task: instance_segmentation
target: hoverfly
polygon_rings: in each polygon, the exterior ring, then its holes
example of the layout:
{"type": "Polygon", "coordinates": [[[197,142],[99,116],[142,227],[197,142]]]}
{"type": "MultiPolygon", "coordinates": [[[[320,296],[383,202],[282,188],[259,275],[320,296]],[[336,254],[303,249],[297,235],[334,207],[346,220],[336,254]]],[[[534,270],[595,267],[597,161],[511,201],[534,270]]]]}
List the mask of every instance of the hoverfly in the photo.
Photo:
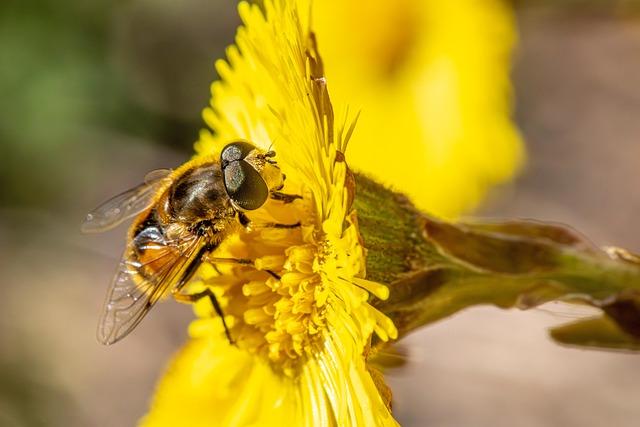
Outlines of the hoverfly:
{"type": "MultiPolygon", "coordinates": [[[[189,295],[181,292],[203,261],[231,262],[251,265],[251,260],[228,260],[209,256],[227,236],[243,227],[250,227],[250,221],[245,212],[261,208],[269,197],[287,203],[301,196],[280,193],[285,178],[278,168],[273,151],[262,151],[244,140],[225,145],[219,158],[194,159],[174,171],[166,170],[149,173],[144,183],[109,200],[88,214],[82,226],[82,231],[87,233],[102,232],[113,228],[127,219],[137,215],[129,229],[126,247],[108,291],[97,330],[97,339],[104,344],[112,344],[123,338],[135,328],[157,301],[170,294],[178,301],[192,302],[204,297],[210,298],[216,312],[222,319],[227,337],[232,342],[221,308],[211,290],[189,295]]],[[[266,224],[273,227],[294,228],[300,224],[266,224]]]]}

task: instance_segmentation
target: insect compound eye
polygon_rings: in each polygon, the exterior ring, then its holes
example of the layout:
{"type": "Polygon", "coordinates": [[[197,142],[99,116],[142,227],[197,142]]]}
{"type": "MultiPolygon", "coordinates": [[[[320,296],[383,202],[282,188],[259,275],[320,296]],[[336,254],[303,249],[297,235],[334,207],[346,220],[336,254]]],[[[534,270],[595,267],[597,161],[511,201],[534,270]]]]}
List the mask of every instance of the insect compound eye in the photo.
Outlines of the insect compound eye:
{"type": "Polygon", "coordinates": [[[229,144],[224,147],[221,153],[221,160],[223,165],[235,161],[241,160],[245,158],[249,153],[255,149],[255,146],[247,142],[242,141],[238,141],[229,144]]]}
{"type": "Polygon", "coordinates": [[[224,185],[227,193],[236,206],[245,210],[254,210],[259,208],[267,201],[269,190],[265,181],[259,173],[250,164],[243,160],[236,160],[230,162],[223,166],[224,185]]]}

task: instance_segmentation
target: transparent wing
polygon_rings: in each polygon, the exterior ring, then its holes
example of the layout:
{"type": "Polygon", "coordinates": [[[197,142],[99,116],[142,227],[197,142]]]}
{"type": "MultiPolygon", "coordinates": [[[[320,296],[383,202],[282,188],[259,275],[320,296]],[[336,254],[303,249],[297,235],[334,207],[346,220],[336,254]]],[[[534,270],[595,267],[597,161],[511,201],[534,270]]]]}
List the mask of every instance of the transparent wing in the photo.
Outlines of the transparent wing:
{"type": "Polygon", "coordinates": [[[124,221],[138,214],[148,208],[153,201],[154,196],[162,185],[165,179],[172,171],[168,169],[161,169],[150,172],[145,178],[145,182],[108,200],[92,211],[88,213],[81,227],[82,233],[96,233],[106,231],[115,227],[124,221]]]}
{"type": "Polygon", "coordinates": [[[135,242],[135,247],[139,250],[151,251],[152,255],[143,263],[132,260],[128,255],[131,248],[126,249],[108,291],[99,323],[97,333],[97,339],[103,344],[107,345],[115,343],[130,333],[144,317],[157,301],[163,297],[171,287],[176,285],[185,273],[191,262],[196,260],[198,253],[203,246],[203,237],[190,236],[177,242],[165,240],[159,232],[140,233],[135,242]],[[141,273],[146,271],[145,276],[141,273]]]}
{"type": "Polygon", "coordinates": [[[161,169],[156,169],[149,172],[145,175],[145,183],[147,184],[151,184],[157,180],[161,180],[168,176],[172,171],[172,169],[164,168],[159,168],[161,169]]]}

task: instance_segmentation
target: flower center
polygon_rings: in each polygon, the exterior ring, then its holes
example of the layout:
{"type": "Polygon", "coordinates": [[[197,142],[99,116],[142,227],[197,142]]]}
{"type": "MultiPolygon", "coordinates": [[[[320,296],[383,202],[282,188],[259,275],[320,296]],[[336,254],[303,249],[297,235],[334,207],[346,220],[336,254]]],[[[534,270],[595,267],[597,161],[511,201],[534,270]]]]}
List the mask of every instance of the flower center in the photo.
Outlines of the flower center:
{"type": "Polygon", "coordinates": [[[231,335],[239,348],[263,357],[287,375],[294,375],[301,361],[313,352],[314,346],[320,339],[320,333],[325,327],[325,308],[328,294],[321,278],[320,266],[322,262],[319,255],[327,243],[317,239],[318,233],[314,224],[309,223],[310,201],[298,200],[286,205],[276,201],[270,201],[252,217],[253,228],[229,239],[216,251],[215,256],[219,257],[254,260],[254,266],[218,266],[217,270],[223,274],[215,274],[204,280],[223,298],[225,315],[233,317],[230,328],[231,335]],[[269,223],[293,224],[299,221],[302,226],[289,229],[260,226],[269,223]]]}

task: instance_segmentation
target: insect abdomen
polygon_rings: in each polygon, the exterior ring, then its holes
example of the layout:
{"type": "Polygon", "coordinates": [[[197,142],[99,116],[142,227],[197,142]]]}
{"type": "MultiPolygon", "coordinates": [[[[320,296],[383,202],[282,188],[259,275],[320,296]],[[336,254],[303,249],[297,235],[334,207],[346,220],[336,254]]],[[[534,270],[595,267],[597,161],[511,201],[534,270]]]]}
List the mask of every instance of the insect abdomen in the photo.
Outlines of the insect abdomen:
{"type": "Polygon", "coordinates": [[[153,276],[161,273],[166,266],[174,263],[180,255],[178,249],[168,244],[163,228],[157,219],[157,213],[155,209],[151,209],[148,213],[145,219],[139,222],[134,231],[132,248],[132,252],[130,255],[139,275],[144,279],[148,279],[153,276]]]}

